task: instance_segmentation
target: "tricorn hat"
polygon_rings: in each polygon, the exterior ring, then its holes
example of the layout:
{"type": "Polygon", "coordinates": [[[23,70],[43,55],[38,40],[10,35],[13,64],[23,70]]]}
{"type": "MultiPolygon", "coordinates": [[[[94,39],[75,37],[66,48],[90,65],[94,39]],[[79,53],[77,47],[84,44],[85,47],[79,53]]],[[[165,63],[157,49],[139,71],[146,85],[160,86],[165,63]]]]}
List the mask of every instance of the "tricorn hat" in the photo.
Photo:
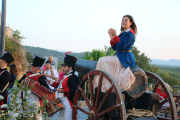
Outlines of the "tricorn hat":
{"type": "Polygon", "coordinates": [[[6,51],[5,51],[4,55],[0,58],[1,59],[7,63],[8,65],[14,61],[14,59],[12,55],[6,51]]]}
{"type": "Polygon", "coordinates": [[[69,66],[73,68],[74,68],[75,64],[76,64],[77,58],[73,56],[65,54],[64,63],[60,65],[64,66],[63,65],[69,66]]]}
{"type": "Polygon", "coordinates": [[[37,55],[34,54],[34,58],[33,63],[31,63],[32,66],[37,67],[42,67],[42,66],[44,63],[46,59],[47,58],[37,55]]]}

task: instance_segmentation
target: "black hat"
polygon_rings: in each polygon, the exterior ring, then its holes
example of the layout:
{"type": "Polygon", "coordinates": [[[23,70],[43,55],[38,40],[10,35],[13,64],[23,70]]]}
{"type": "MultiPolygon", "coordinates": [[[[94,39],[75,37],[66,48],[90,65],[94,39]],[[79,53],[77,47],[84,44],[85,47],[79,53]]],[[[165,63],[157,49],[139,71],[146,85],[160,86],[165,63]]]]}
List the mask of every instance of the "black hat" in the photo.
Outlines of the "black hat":
{"type": "Polygon", "coordinates": [[[8,65],[14,61],[14,59],[12,55],[6,51],[5,51],[4,55],[0,58],[1,59],[7,63],[8,65]]]}
{"type": "Polygon", "coordinates": [[[42,66],[44,63],[46,59],[47,58],[37,55],[34,54],[34,58],[33,63],[31,63],[32,66],[37,67],[42,67],[42,66]]]}
{"type": "Polygon", "coordinates": [[[77,58],[73,56],[65,54],[64,63],[60,65],[64,66],[63,65],[69,66],[73,68],[74,68],[75,64],[76,64],[77,58]]]}

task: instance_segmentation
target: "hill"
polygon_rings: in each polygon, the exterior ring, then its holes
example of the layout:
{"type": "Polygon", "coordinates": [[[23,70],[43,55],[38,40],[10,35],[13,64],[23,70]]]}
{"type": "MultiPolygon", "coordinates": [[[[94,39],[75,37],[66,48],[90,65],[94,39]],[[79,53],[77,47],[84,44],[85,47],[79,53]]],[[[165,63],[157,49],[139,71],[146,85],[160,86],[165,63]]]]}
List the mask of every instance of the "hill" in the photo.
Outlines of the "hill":
{"type": "MultiPolygon", "coordinates": [[[[64,56],[65,52],[61,52],[54,50],[47,49],[38,47],[29,46],[25,45],[27,46],[23,46],[24,48],[32,54],[35,54],[43,56],[47,56],[47,57],[51,55],[55,56],[53,57],[58,57],[58,61],[63,61],[64,60],[64,56]]],[[[70,53],[70,55],[76,56],[78,58],[82,58],[85,54],[85,52],[81,52],[83,53],[70,53]]]]}
{"type": "Polygon", "coordinates": [[[180,60],[176,59],[171,59],[167,61],[166,60],[156,59],[152,59],[151,65],[152,64],[158,65],[162,65],[175,66],[180,66],[180,60]]]}

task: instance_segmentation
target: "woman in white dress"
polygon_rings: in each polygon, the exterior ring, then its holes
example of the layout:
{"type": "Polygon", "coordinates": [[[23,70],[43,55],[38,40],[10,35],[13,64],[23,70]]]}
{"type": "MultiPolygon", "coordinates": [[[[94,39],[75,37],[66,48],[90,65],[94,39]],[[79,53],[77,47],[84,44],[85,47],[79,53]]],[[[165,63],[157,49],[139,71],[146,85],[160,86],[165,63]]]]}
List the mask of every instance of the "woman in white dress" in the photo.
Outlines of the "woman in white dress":
{"type": "MultiPolygon", "coordinates": [[[[96,68],[96,70],[102,70],[108,72],[114,79],[122,91],[126,90],[134,83],[135,79],[135,78],[131,70],[130,71],[130,67],[137,67],[136,64],[134,55],[131,50],[134,44],[135,40],[135,36],[137,33],[137,28],[135,23],[133,17],[129,15],[124,15],[126,16],[123,16],[121,24],[121,32],[117,37],[116,32],[116,30],[111,28],[108,31],[108,33],[110,37],[110,42],[112,49],[116,51],[115,55],[113,56],[106,56],[99,59],[96,68]]],[[[110,84],[104,77],[103,79],[101,92],[105,92],[109,89],[110,85],[110,84]]],[[[98,85],[99,77],[101,76],[96,75],[94,81],[94,87],[95,89],[98,85]]]]}

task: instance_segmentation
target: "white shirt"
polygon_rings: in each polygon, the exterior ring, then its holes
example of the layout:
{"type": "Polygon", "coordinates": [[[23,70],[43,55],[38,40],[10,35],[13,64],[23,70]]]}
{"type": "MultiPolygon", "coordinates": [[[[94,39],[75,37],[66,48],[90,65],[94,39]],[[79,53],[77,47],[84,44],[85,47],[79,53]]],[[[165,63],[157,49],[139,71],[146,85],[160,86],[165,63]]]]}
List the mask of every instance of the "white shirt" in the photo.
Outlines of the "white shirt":
{"type": "MultiPolygon", "coordinates": [[[[57,77],[58,79],[58,74],[57,70],[53,69],[54,74],[53,77],[57,77]]],[[[50,69],[46,71],[43,73],[51,75],[51,70],[50,69]]],[[[48,76],[45,77],[49,80],[51,80],[56,81],[50,77],[46,77],[48,76]]],[[[48,84],[50,88],[50,89],[54,89],[54,87],[52,87],[52,86],[48,84]]]]}

